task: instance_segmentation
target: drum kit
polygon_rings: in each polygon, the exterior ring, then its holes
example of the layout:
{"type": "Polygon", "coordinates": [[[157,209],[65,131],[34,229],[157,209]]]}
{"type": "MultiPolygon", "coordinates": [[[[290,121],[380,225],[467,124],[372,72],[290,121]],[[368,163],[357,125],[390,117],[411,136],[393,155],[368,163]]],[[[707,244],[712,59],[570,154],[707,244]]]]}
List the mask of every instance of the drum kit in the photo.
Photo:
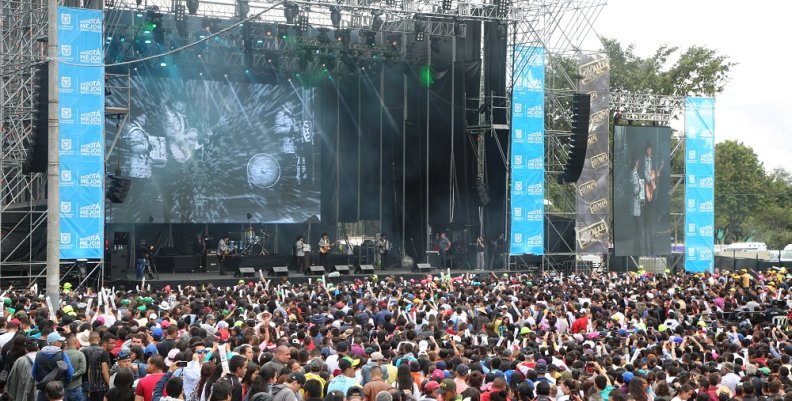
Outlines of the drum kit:
{"type": "Polygon", "coordinates": [[[271,238],[271,234],[261,231],[259,233],[243,232],[241,236],[242,240],[237,241],[231,240],[228,244],[232,254],[244,256],[266,256],[271,254],[266,245],[271,238]]]}

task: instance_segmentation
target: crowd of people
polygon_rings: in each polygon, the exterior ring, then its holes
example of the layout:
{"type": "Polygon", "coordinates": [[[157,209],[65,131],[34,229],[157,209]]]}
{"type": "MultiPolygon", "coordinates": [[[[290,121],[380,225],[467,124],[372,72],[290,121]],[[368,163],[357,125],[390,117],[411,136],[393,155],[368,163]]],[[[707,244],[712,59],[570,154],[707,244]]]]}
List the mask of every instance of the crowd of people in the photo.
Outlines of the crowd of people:
{"type": "Polygon", "coordinates": [[[84,400],[99,401],[729,401],[792,401],[792,336],[787,325],[792,277],[782,269],[758,272],[657,275],[636,273],[576,275],[480,274],[427,276],[413,280],[372,275],[369,279],[297,284],[283,280],[239,281],[235,287],[183,286],[136,290],[75,288],[65,283],[59,307],[53,308],[34,290],[7,289],[1,294],[3,318],[0,322],[0,399],[24,401],[84,400]]]}

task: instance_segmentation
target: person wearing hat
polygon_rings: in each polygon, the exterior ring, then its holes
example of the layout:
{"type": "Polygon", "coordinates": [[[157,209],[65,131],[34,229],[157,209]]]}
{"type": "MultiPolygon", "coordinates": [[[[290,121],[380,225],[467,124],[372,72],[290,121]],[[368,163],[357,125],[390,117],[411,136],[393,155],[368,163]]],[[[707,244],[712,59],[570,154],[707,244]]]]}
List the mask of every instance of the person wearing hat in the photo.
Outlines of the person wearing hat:
{"type": "Polygon", "coordinates": [[[345,341],[339,341],[335,348],[335,354],[330,355],[326,357],[325,362],[327,366],[328,371],[333,372],[339,367],[339,363],[340,359],[347,355],[347,353],[349,350],[349,344],[345,341]]]}
{"type": "Polygon", "coordinates": [[[297,395],[305,384],[306,380],[304,374],[297,372],[293,372],[288,377],[285,383],[272,386],[272,401],[298,401],[297,395]]]}
{"type": "Polygon", "coordinates": [[[338,366],[340,373],[328,383],[327,389],[327,393],[337,390],[345,394],[350,387],[355,386],[361,387],[355,378],[355,367],[358,365],[359,361],[346,356],[339,360],[338,366]]]}
{"type": "Polygon", "coordinates": [[[735,364],[730,362],[726,362],[722,364],[721,372],[723,376],[721,380],[720,385],[728,388],[731,394],[735,394],[736,388],[742,378],[737,374],[735,372],[735,364]]]}
{"type": "Polygon", "coordinates": [[[457,393],[460,394],[464,393],[467,388],[469,387],[467,383],[467,379],[470,369],[466,364],[460,363],[462,364],[457,365],[454,374],[454,382],[456,383],[457,393]]]}
{"type": "Polygon", "coordinates": [[[363,387],[364,396],[366,401],[376,401],[376,397],[379,392],[383,391],[387,391],[390,387],[387,382],[383,380],[383,369],[379,366],[370,367],[370,379],[363,387]]]}
{"type": "Polygon", "coordinates": [[[118,372],[122,369],[129,369],[132,371],[134,380],[138,380],[140,378],[139,374],[139,370],[132,364],[132,356],[131,352],[123,348],[117,355],[117,359],[115,363],[110,370],[110,379],[109,388],[111,389],[115,387],[115,379],[118,372]]]}
{"type": "Polygon", "coordinates": [[[364,387],[371,379],[371,369],[374,367],[380,367],[382,374],[382,380],[387,381],[388,377],[388,373],[386,368],[380,365],[383,363],[384,357],[382,353],[378,351],[370,352],[369,362],[364,365],[361,369],[361,383],[364,387]]]}
{"type": "Polygon", "coordinates": [[[315,358],[310,361],[306,367],[309,372],[305,374],[306,381],[313,380],[317,381],[321,384],[322,392],[319,396],[324,396],[324,389],[326,388],[327,382],[320,374],[324,366],[324,361],[320,358],[315,358]]]}
{"type": "MultiPolygon", "coordinates": [[[[43,387],[48,383],[54,381],[60,381],[68,383],[71,379],[74,372],[74,369],[67,355],[61,349],[65,340],[58,332],[52,332],[46,338],[47,345],[37,353],[32,368],[32,373],[38,387],[43,387]],[[61,361],[66,364],[65,369],[57,363],[61,361]]],[[[40,391],[37,397],[37,401],[47,401],[45,393],[40,391]]]]}
{"type": "Polygon", "coordinates": [[[441,396],[443,401],[458,401],[462,399],[457,394],[456,382],[452,379],[444,379],[440,384],[438,391],[441,396]]]}

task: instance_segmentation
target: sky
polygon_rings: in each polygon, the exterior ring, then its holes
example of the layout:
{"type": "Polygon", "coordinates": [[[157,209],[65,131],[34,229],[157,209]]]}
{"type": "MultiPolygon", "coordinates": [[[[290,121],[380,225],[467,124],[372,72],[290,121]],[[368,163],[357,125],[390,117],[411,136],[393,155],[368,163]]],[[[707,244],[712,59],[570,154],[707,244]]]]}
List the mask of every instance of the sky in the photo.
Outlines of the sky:
{"type": "Polygon", "coordinates": [[[706,46],[730,57],[731,61],[738,63],[732,70],[724,91],[716,97],[716,116],[715,131],[716,141],[737,140],[753,148],[766,169],[781,167],[792,172],[792,80],[789,76],[792,59],[788,51],[792,28],[785,2],[761,0],[751,3],[739,3],[735,1],[680,0],[647,1],[643,0],[609,0],[594,26],[595,32],[590,33],[587,42],[595,39],[597,35],[618,39],[623,45],[634,44],[637,56],[648,57],[661,45],[666,44],[684,49],[692,45],[706,46]]]}

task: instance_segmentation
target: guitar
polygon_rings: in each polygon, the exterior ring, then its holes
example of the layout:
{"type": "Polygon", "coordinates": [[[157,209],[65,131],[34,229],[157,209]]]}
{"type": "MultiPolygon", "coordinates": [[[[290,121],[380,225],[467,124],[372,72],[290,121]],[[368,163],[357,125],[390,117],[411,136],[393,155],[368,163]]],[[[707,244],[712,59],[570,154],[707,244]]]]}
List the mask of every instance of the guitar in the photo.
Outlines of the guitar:
{"type": "Polygon", "coordinates": [[[645,185],[645,193],[646,203],[651,203],[653,199],[655,192],[657,189],[657,178],[662,171],[665,164],[665,160],[662,160],[659,169],[651,171],[650,176],[646,178],[644,185],[645,185]]]}
{"type": "Polygon", "coordinates": [[[332,248],[332,246],[330,245],[320,245],[320,247],[319,252],[322,254],[327,254],[332,248]]]}

